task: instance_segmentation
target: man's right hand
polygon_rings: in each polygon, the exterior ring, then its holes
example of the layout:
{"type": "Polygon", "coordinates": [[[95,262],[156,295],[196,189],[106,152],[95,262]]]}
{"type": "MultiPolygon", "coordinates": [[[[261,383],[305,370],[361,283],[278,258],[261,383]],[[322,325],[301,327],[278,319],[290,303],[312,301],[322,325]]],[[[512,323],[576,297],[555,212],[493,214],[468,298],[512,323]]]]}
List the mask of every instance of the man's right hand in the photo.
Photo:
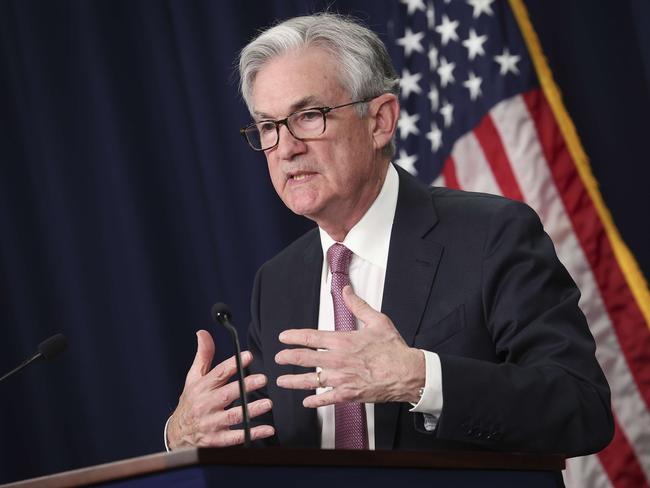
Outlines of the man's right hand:
{"type": "MultiPolygon", "coordinates": [[[[170,449],[189,446],[206,446],[221,447],[237,445],[244,443],[244,430],[231,430],[230,426],[242,423],[242,410],[240,406],[226,408],[239,397],[238,381],[229,381],[237,372],[235,355],[210,370],[216,347],[210,333],[201,329],[197,334],[197,351],[192,365],[186,377],[185,385],[177,406],[168,423],[167,432],[167,442],[170,449]]],[[[261,399],[248,404],[249,416],[253,418],[271,410],[272,404],[271,399],[261,399]]],[[[256,390],[266,385],[267,379],[262,373],[245,377],[245,386],[247,393],[256,390]]],[[[274,435],[274,427],[262,424],[251,429],[251,439],[261,439],[274,435]]],[[[246,367],[252,362],[253,356],[248,350],[241,353],[242,367],[246,367]]]]}

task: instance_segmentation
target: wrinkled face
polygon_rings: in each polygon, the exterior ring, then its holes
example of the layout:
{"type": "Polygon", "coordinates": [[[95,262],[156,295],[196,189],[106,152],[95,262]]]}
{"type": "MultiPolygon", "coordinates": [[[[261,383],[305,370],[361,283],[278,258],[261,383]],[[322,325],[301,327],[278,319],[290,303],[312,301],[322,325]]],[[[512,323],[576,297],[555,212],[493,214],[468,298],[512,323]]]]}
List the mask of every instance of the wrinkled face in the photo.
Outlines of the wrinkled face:
{"type": "MultiPolygon", "coordinates": [[[[271,179],[276,191],[287,207],[296,213],[312,219],[325,228],[338,220],[361,217],[378,193],[377,183],[381,179],[372,132],[372,117],[359,118],[354,105],[332,111],[327,116],[325,133],[316,138],[301,141],[294,138],[284,125],[280,128],[279,145],[265,152],[271,179]]],[[[253,84],[252,101],[255,119],[280,119],[297,110],[325,106],[331,107],[352,101],[337,78],[337,64],[330,54],[318,48],[309,48],[273,59],[259,71],[253,84]]]]}

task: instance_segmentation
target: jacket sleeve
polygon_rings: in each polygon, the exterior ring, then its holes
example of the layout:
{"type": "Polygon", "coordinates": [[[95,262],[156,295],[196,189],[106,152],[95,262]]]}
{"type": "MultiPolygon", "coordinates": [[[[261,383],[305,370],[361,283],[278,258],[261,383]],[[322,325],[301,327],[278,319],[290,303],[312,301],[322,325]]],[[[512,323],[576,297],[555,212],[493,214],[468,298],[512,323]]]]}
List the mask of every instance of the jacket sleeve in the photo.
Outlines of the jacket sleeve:
{"type": "Polygon", "coordinates": [[[490,448],[559,453],[569,457],[597,452],[609,443],[614,433],[608,384],[595,357],[595,343],[578,304],[580,294],[574,282],[557,258],[553,245],[533,210],[524,204],[509,202],[493,214],[487,230],[483,250],[481,288],[484,320],[496,349],[497,363],[441,353],[443,408],[437,428],[437,436],[444,439],[474,443],[490,448]]]}

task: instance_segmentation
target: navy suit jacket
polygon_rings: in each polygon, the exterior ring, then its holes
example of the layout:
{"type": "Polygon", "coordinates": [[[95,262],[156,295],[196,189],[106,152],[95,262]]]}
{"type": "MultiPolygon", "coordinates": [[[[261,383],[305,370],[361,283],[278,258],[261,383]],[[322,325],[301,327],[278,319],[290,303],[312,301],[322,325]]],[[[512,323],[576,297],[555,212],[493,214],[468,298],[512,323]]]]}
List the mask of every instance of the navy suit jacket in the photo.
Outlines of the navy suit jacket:
{"type": "MultiPolygon", "coordinates": [[[[426,431],[421,414],[409,413],[410,403],[375,404],[375,440],[377,449],[479,448],[560,453],[570,456],[595,452],[606,446],[613,434],[609,387],[594,356],[595,344],[578,304],[579,290],[558,260],[551,239],[546,235],[536,214],[526,205],[496,196],[427,187],[399,168],[399,194],[391,237],[381,312],[389,316],[408,345],[439,353],[442,368],[443,410],[435,430],[426,431]]],[[[319,447],[321,439],[315,410],[302,407],[302,399],[313,392],[278,388],[275,382],[279,375],[309,371],[299,367],[276,365],[274,355],[284,348],[277,335],[288,328],[317,328],[321,271],[323,257],[318,230],[314,228],[262,266],[257,274],[252,297],[252,320],[249,330],[249,346],[255,357],[250,372],[263,372],[270,378],[267,387],[252,398],[269,397],[274,402],[272,413],[255,421],[274,424],[277,436],[269,442],[294,447],[319,447]]]]}

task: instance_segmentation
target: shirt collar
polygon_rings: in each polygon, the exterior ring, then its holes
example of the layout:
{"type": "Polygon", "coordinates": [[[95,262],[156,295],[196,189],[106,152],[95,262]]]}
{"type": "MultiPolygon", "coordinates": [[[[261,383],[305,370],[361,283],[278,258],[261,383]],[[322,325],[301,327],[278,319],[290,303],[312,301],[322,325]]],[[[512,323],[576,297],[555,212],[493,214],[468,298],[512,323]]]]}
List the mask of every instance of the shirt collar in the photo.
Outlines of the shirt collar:
{"type": "MultiPolygon", "coordinates": [[[[342,243],[357,256],[375,265],[385,269],[387,265],[388,253],[391,233],[397,202],[399,183],[399,177],[393,165],[389,164],[385,180],[378,196],[359,222],[349,231],[342,243]]],[[[327,251],[335,242],[323,229],[319,228],[320,237],[324,257],[327,251]]]]}

